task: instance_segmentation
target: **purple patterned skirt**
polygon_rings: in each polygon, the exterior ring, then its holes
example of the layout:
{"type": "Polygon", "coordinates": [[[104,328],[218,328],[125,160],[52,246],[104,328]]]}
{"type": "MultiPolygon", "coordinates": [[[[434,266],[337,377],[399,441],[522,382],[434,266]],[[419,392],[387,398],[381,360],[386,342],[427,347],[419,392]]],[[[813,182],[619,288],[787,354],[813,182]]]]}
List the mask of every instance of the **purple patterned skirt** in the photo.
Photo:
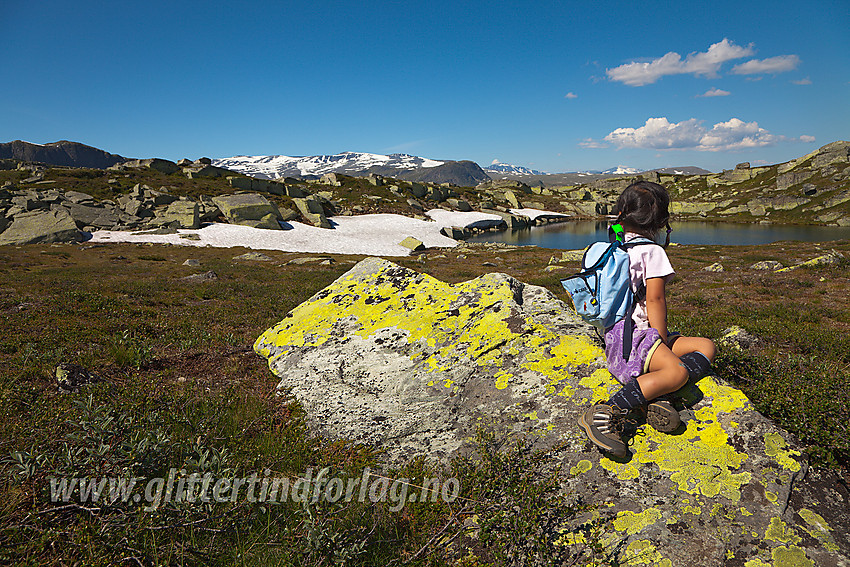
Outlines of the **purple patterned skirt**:
{"type": "Polygon", "coordinates": [[[609,371],[620,383],[626,384],[648,371],[648,361],[655,350],[661,343],[660,333],[654,328],[642,329],[634,329],[632,348],[628,361],[623,359],[623,328],[625,324],[625,318],[606,331],[605,336],[605,352],[609,371]]]}

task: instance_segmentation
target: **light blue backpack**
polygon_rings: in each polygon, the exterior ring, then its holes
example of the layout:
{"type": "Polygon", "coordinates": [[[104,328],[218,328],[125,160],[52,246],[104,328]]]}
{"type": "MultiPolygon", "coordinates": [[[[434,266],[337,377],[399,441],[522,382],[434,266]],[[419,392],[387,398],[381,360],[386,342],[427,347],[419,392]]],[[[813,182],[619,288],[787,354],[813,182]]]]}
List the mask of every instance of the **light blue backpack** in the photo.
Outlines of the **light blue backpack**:
{"type": "Polygon", "coordinates": [[[645,287],[642,283],[636,291],[632,289],[630,277],[630,262],[627,249],[637,245],[658,244],[647,238],[636,238],[624,244],[623,239],[624,229],[618,224],[611,227],[614,238],[612,242],[595,242],[589,246],[582,259],[582,271],[575,275],[561,280],[561,284],[570,295],[575,309],[582,318],[604,332],[625,318],[623,342],[623,355],[627,361],[631,352],[634,325],[632,317],[635,306],[645,295],[645,287]]]}

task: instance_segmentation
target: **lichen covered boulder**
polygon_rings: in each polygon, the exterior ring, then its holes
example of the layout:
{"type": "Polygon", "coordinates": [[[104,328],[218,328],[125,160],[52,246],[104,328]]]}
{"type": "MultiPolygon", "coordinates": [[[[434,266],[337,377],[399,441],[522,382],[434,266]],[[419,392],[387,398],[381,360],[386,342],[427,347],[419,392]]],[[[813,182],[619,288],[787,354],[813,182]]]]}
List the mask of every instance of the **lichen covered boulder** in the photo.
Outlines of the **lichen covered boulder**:
{"type": "MultiPolygon", "coordinates": [[[[380,259],[368,258],[297,308],[256,340],[255,351],[267,358],[283,389],[295,394],[306,410],[311,427],[319,433],[382,447],[391,461],[421,456],[438,460],[468,449],[470,438],[479,426],[533,439],[564,472],[563,487],[599,506],[594,514],[608,520],[606,538],[612,547],[621,544],[629,564],[666,565],[848,565],[847,489],[819,472],[810,472],[793,439],[756,412],[744,394],[710,375],[685,391],[681,414],[685,425],[673,434],[658,433],[638,418],[630,431],[630,457],[615,461],[593,447],[576,424],[579,413],[592,402],[606,399],[620,387],[604,367],[604,353],[591,328],[573,316],[565,304],[544,288],[526,285],[504,274],[489,274],[454,286],[380,259]]],[[[581,542],[581,534],[564,531],[565,542],[581,542]]]]}

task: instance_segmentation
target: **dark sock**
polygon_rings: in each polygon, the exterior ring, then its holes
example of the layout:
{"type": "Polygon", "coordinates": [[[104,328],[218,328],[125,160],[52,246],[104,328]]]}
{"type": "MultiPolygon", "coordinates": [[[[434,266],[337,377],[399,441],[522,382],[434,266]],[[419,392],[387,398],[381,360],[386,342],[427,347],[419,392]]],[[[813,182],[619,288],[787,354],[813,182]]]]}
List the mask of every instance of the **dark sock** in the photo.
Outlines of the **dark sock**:
{"type": "Polygon", "coordinates": [[[682,363],[688,371],[689,380],[697,380],[707,375],[710,369],[711,363],[705,355],[698,351],[687,353],[681,356],[680,359],[682,363]]]}
{"type": "Polygon", "coordinates": [[[623,410],[627,411],[648,404],[641,390],[637,380],[632,380],[610,398],[607,405],[615,406],[623,410]]]}

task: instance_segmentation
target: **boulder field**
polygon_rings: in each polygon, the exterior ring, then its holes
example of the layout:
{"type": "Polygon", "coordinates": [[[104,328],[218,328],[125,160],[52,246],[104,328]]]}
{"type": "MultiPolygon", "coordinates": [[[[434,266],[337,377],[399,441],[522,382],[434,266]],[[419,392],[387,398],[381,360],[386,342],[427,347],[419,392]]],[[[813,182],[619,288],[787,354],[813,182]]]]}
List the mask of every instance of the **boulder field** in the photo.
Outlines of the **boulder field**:
{"type": "Polygon", "coordinates": [[[549,291],[495,272],[454,286],[378,258],[366,258],[261,335],[253,346],[280,379],[279,388],[293,393],[305,408],[313,431],[383,448],[388,460],[397,462],[421,455],[435,462],[469,450],[472,436],[482,426],[505,436],[530,438],[562,472],[563,489],[598,506],[592,514],[563,527],[564,542],[582,543],[578,524],[598,517],[606,521],[606,541],[612,546],[621,544],[629,564],[666,565],[738,565],[749,567],[792,565],[849,565],[848,489],[822,471],[810,470],[795,440],[753,409],[745,394],[711,375],[680,391],[683,426],[671,435],[656,432],[639,418],[630,430],[630,456],[612,460],[590,444],[577,424],[578,415],[590,402],[607,399],[619,386],[604,367],[604,352],[592,329],[549,291]]]}

